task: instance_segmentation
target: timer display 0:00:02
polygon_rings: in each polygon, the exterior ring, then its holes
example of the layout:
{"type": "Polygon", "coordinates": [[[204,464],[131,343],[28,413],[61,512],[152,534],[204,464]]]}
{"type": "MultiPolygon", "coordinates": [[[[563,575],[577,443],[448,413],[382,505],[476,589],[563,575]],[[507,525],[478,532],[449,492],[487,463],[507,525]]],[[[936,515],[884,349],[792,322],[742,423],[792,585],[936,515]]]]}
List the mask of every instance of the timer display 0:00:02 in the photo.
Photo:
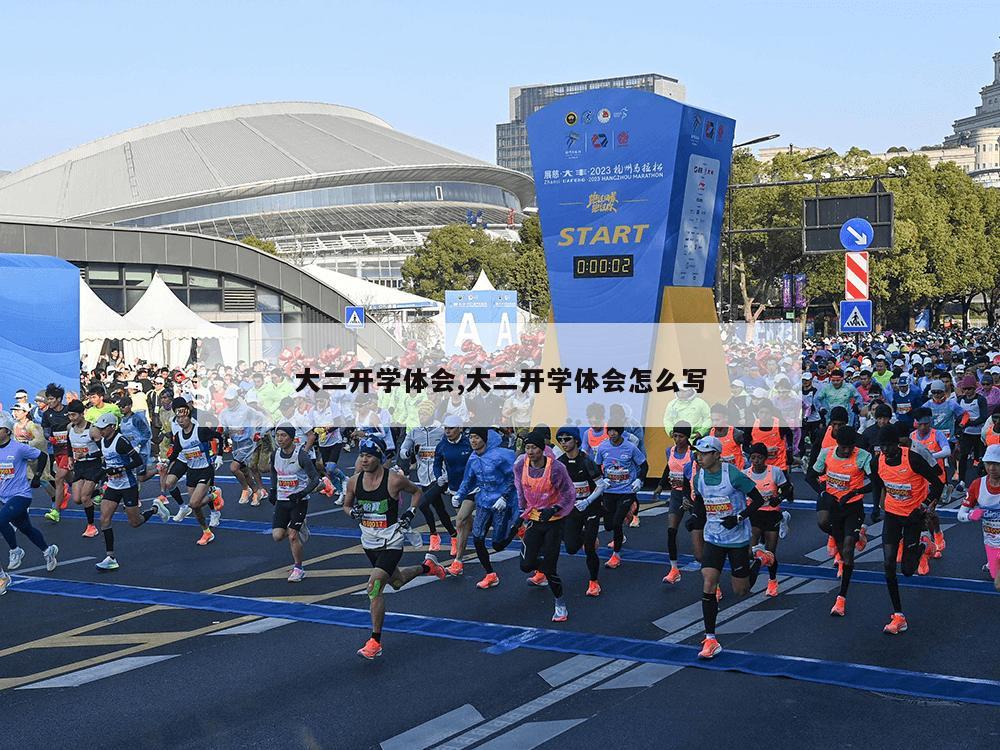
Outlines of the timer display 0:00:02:
{"type": "Polygon", "coordinates": [[[574,278],[632,277],[634,272],[634,259],[632,255],[602,255],[600,256],[574,256],[573,261],[573,274],[574,278]]]}

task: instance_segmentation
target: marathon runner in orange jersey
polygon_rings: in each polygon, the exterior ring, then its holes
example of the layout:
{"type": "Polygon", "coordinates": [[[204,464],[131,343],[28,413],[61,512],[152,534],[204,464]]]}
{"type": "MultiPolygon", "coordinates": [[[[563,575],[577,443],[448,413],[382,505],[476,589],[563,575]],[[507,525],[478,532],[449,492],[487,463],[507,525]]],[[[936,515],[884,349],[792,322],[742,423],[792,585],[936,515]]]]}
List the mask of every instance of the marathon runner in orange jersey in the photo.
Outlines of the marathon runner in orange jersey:
{"type": "Polygon", "coordinates": [[[923,448],[906,448],[900,446],[898,428],[892,423],[881,430],[877,441],[881,450],[876,471],[883,484],[883,507],[885,518],[883,529],[883,551],[886,582],[894,609],[890,622],[884,628],[884,633],[897,634],[909,629],[903,612],[896,573],[896,555],[899,542],[903,541],[902,566],[903,575],[910,576],[916,571],[921,558],[926,556],[927,547],[920,539],[927,510],[934,508],[940,498],[943,485],[936,466],[929,457],[925,458],[923,448]]]}
{"type": "MultiPolygon", "coordinates": [[[[825,449],[832,452],[837,446],[836,436],[839,429],[848,423],[849,416],[845,407],[837,406],[830,409],[830,424],[825,431],[821,441],[817,441],[813,444],[806,468],[806,482],[816,491],[818,496],[822,494],[822,483],[825,482],[825,477],[820,476],[813,468],[818,460],[821,450],[825,449]]],[[[832,536],[828,536],[827,545],[828,554],[840,561],[836,540],[832,536]]],[[[866,528],[863,523],[858,537],[859,551],[863,550],[867,543],[866,528]]],[[[818,503],[817,511],[821,510],[818,503]]]]}
{"type": "Polygon", "coordinates": [[[722,458],[724,462],[731,463],[741,470],[745,469],[746,463],[743,451],[743,446],[745,439],[745,435],[743,431],[728,425],[728,409],[726,405],[718,403],[711,407],[711,418],[712,426],[709,431],[709,435],[718,438],[723,447],[722,458]]]}
{"type": "Polygon", "coordinates": [[[784,472],[788,471],[788,457],[787,440],[790,435],[790,430],[785,427],[779,427],[779,420],[773,407],[764,403],[759,409],[759,418],[754,422],[751,432],[751,440],[753,444],[763,443],[768,451],[767,465],[775,466],[784,472]],[[764,426],[760,423],[763,418],[764,426]]]}
{"type": "Polygon", "coordinates": [[[822,478],[820,496],[817,505],[817,520],[820,528],[835,540],[839,567],[838,574],[841,580],[840,591],[830,615],[845,616],[846,597],[853,569],[856,544],[860,536],[864,514],[863,496],[871,490],[871,453],[856,446],[858,433],[851,427],[845,424],[837,430],[837,447],[833,449],[822,449],[813,468],[822,478]]]}
{"type": "MultiPolygon", "coordinates": [[[[658,500],[664,490],[669,489],[667,541],[670,569],[663,579],[664,583],[674,584],[680,580],[681,576],[678,566],[677,534],[680,522],[688,507],[683,503],[687,500],[689,506],[692,496],[691,489],[695,464],[694,453],[689,442],[692,429],[691,425],[684,421],[675,423],[671,437],[675,444],[666,450],[667,463],[662,477],[653,492],[653,500],[658,500]]],[[[701,560],[703,522],[692,515],[696,528],[690,528],[695,558],[701,560]]]]}
{"type": "MultiPolygon", "coordinates": [[[[947,476],[946,461],[951,455],[951,447],[947,437],[940,431],[932,427],[933,416],[931,410],[925,407],[920,407],[912,412],[915,428],[909,435],[910,444],[920,444],[929,452],[939,468],[941,478],[944,482],[947,476]]],[[[929,511],[927,515],[927,530],[931,534],[934,548],[931,552],[931,558],[940,559],[946,546],[937,511],[929,511]]]]}
{"type": "Polygon", "coordinates": [[[745,475],[752,479],[765,502],[758,510],[750,514],[751,528],[751,549],[756,557],[768,562],[769,578],[766,595],[772,597],[778,595],[778,584],[777,579],[778,563],[776,555],[779,536],[779,528],[782,518],[780,503],[782,499],[789,500],[793,498],[792,485],[787,476],[781,469],[766,464],[768,449],[763,443],[755,443],[750,449],[749,453],[751,465],[744,470],[745,475]],[[769,557],[765,554],[765,550],[771,553],[769,557]]]}

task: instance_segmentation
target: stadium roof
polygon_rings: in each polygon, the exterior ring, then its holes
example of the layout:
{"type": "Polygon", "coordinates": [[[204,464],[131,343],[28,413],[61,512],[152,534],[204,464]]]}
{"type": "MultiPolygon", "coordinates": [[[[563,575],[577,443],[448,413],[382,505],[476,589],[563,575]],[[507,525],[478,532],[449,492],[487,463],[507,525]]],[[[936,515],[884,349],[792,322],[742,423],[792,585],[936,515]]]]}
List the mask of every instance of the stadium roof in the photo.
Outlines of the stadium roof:
{"type": "Polygon", "coordinates": [[[85,219],[114,221],[223,200],[335,185],[438,179],[475,181],[500,186],[527,201],[533,191],[529,177],[398,132],[383,120],[360,110],[332,104],[301,102],[275,102],[228,107],[172,118],[102,138],[0,177],[0,214],[47,219],[85,219]]]}

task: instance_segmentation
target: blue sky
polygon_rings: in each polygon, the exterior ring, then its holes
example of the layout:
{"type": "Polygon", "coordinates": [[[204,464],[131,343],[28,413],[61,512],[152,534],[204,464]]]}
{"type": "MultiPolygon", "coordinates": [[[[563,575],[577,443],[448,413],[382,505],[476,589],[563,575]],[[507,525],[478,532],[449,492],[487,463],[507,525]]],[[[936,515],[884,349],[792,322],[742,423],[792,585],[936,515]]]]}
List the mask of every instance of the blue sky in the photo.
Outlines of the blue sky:
{"type": "Polygon", "coordinates": [[[972,115],[980,87],[992,81],[992,54],[1000,48],[1000,26],[988,4],[968,1],[777,2],[773,0],[709,0],[705,2],[547,2],[515,3],[401,2],[275,2],[202,0],[7,3],[0,10],[4,42],[0,79],[0,169],[14,169],[92,139],[171,116],[232,104],[276,100],[317,100],[355,106],[381,116],[398,129],[489,161],[494,161],[494,124],[506,120],[509,85],[584,79],[640,72],[658,72],[678,78],[687,86],[689,102],[735,117],[739,141],[775,131],[783,137],[774,143],[882,149],[892,145],[917,146],[940,142],[956,118],[972,115]]]}

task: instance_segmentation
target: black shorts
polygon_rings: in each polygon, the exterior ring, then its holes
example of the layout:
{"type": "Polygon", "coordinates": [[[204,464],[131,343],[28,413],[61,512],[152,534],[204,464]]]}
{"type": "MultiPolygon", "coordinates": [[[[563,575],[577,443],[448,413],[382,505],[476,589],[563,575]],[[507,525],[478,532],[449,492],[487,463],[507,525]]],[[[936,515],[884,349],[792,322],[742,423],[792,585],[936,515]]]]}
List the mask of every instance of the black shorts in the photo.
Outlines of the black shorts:
{"type": "Polygon", "coordinates": [[[365,553],[373,567],[385,571],[390,577],[397,568],[402,558],[403,553],[403,549],[380,549],[365,549],[365,553]]]}
{"type": "Polygon", "coordinates": [[[705,542],[702,554],[702,567],[715,569],[721,572],[727,559],[729,560],[731,575],[735,578],[745,578],[749,576],[750,560],[750,549],[748,545],[734,548],[717,546],[709,542],[705,542]]]}
{"type": "Polygon", "coordinates": [[[139,487],[130,487],[123,489],[117,489],[109,488],[104,491],[102,501],[118,503],[122,503],[126,508],[139,506],[139,487]]]}
{"type": "Polygon", "coordinates": [[[101,478],[103,471],[102,463],[98,460],[87,460],[85,461],[78,461],[74,463],[73,474],[74,481],[82,481],[98,482],[101,478]]]}
{"type": "Polygon", "coordinates": [[[201,484],[206,484],[210,486],[214,483],[214,467],[210,466],[197,469],[187,468],[186,473],[186,483],[188,488],[192,489],[201,484]]]}
{"type": "Polygon", "coordinates": [[[900,541],[904,541],[904,546],[908,546],[917,542],[926,525],[924,516],[919,514],[915,517],[911,516],[902,516],[885,511],[884,516],[882,535],[882,546],[898,547],[900,541]]]}
{"type": "Polygon", "coordinates": [[[188,470],[187,464],[181,461],[175,459],[170,461],[167,470],[167,475],[174,475],[178,480],[185,476],[185,475],[188,470]]]}
{"type": "Polygon", "coordinates": [[[830,521],[832,528],[832,535],[838,543],[848,536],[856,538],[860,537],[860,530],[865,516],[863,502],[857,501],[845,504],[833,503],[830,512],[830,521]]]}
{"type": "Polygon", "coordinates": [[[272,529],[284,529],[289,528],[299,531],[306,519],[308,508],[308,499],[297,502],[291,501],[277,501],[273,510],[272,529]]]}
{"type": "Polygon", "coordinates": [[[782,515],[780,509],[776,508],[773,510],[760,510],[750,513],[750,519],[752,528],[760,529],[763,532],[778,532],[782,515]]]}
{"type": "Polygon", "coordinates": [[[668,504],[668,512],[671,514],[683,516],[686,510],[683,506],[683,502],[685,498],[683,491],[675,490],[671,489],[670,492],[668,504]]]}
{"type": "Polygon", "coordinates": [[[339,443],[329,446],[318,446],[319,454],[321,459],[324,464],[338,462],[343,447],[343,443],[339,443]]]}

